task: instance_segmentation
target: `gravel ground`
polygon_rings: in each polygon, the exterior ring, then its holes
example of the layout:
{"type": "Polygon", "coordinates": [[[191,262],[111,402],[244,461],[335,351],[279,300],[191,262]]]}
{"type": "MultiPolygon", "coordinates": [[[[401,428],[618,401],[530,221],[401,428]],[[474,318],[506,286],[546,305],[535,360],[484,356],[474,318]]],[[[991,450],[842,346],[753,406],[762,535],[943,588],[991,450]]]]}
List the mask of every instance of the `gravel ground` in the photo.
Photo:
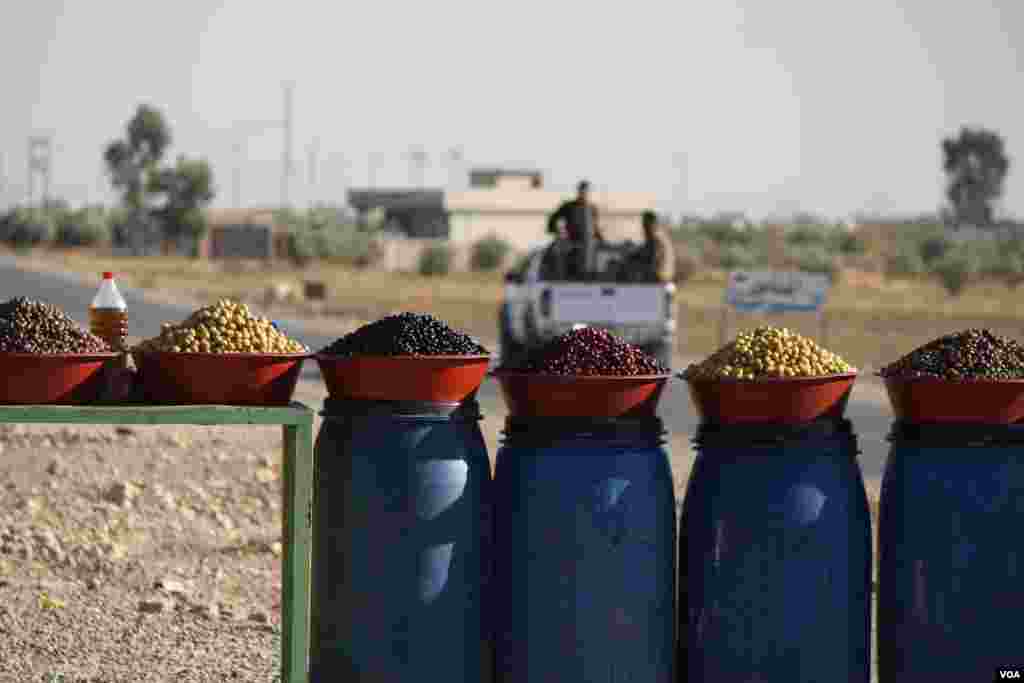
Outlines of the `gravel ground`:
{"type": "MultiPolygon", "coordinates": [[[[56,683],[170,681],[280,681],[281,536],[280,430],[274,427],[62,427],[34,426],[0,426],[0,661],[0,681],[56,683]]],[[[304,386],[298,398],[316,406],[318,386],[304,386]]]]}

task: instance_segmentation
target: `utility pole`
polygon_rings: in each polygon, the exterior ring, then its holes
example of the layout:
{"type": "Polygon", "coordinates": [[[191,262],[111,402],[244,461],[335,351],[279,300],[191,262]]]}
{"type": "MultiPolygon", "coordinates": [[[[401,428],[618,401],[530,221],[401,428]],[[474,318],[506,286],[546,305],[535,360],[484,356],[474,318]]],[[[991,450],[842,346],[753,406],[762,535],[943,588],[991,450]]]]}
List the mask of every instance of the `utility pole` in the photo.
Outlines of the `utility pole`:
{"type": "Polygon", "coordinates": [[[309,200],[310,207],[319,199],[318,195],[319,165],[319,153],[320,141],[319,136],[314,136],[313,140],[309,144],[307,149],[308,161],[308,174],[309,200]]]}
{"type": "MultiPolygon", "coordinates": [[[[232,148],[235,157],[233,175],[233,185],[232,192],[235,208],[241,208],[241,198],[240,191],[242,167],[247,158],[248,139],[253,135],[264,133],[268,130],[282,128],[284,123],[281,119],[273,119],[273,120],[238,122],[232,128],[231,135],[233,139],[232,148]]],[[[286,193],[285,185],[287,180],[282,174],[282,194],[286,193]]]]}
{"type": "Polygon", "coordinates": [[[337,160],[337,166],[339,167],[341,180],[339,190],[339,194],[347,200],[347,194],[341,190],[347,191],[351,189],[351,181],[349,172],[352,166],[351,162],[345,155],[341,154],[333,155],[329,157],[337,160]]]}
{"type": "Polygon", "coordinates": [[[688,158],[685,152],[677,152],[673,154],[673,165],[676,171],[675,198],[675,203],[682,214],[683,208],[686,204],[688,198],[687,183],[687,176],[688,158]]]}
{"type": "Polygon", "coordinates": [[[240,208],[240,183],[242,156],[242,143],[237,140],[233,143],[234,165],[232,183],[232,208],[240,208]]]}
{"type": "Polygon", "coordinates": [[[460,145],[454,147],[449,150],[446,156],[449,189],[454,190],[459,183],[459,172],[461,169],[461,165],[464,160],[464,148],[460,145]]]}
{"type": "Polygon", "coordinates": [[[422,188],[423,184],[423,180],[424,170],[428,162],[428,155],[424,148],[420,145],[413,145],[410,149],[406,156],[410,166],[410,180],[417,189],[422,188]]]}
{"type": "Polygon", "coordinates": [[[375,189],[376,185],[377,173],[379,169],[379,153],[375,152],[370,152],[368,156],[368,164],[367,168],[368,172],[368,185],[370,189],[375,189]]]}
{"type": "Polygon", "coordinates": [[[6,156],[4,152],[0,151],[0,206],[6,207],[7,173],[6,156]]]}
{"type": "Polygon", "coordinates": [[[293,141],[292,137],[293,129],[293,102],[294,82],[284,82],[284,89],[283,145],[282,162],[281,193],[281,202],[282,208],[287,208],[289,204],[289,179],[293,169],[293,141]]]}
{"type": "Polygon", "coordinates": [[[30,136],[28,142],[28,154],[27,163],[28,169],[27,185],[29,206],[35,200],[35,179],[38,174],[42,182],[42,206],[49,202],[50,194],[50,187],[52,167],[52,137],[48,135],[30,136]]]}
{"type": "Polygon", "coordinates": [[[328,158],[328,164],[335,164],[340,170],[341,184],[347,188],[351,181],[349,170],[352,168],[352,163],[346,155],[339,153],[329,153],[328,158]]]}
{"type": "Polygon", "coordinates": [[[105,197],[108,191],[107,176],[106,168],[100,163],[97,173],[97,185],[96,185],[99,198],[97,205],[105,205],[105,197]]]}

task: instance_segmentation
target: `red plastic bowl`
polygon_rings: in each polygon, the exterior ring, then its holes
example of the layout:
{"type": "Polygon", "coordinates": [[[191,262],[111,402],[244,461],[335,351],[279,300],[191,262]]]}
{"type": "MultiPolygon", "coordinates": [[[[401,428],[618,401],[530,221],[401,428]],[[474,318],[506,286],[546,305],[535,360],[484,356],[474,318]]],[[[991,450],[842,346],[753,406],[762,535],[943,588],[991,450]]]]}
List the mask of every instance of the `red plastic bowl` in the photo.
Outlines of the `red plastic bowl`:
{"type": "Polygon", "coordinates": [[[316,358],[331,398],[339,399],[375,400],[386,401],[417,401],[462,402],[477,390],[485,377],[490,359],[488,355],[462,356],[361,356],[344,357],[316,354],[316,358]]]}
{"type": "Polygon", "coordinates": [[[665,383],[672,375],[618,376],[569,376],[497,370],[492,373],[499,381],[511,417],[638,417],[655,415],[665,383]]]}
{"type": "Polygon", "coordinates": [[[933,378],[907,378],[885,377],[884,382],[893,411],[897,419],[917,423],[942,422],[964,422],[990,424],[1010,424],[1024,419],[1024,380],[976,380],[956,382],[933,378]]]}
{"type": "Polygon", "coordinates": [[[839,418],[844,415],[857,373],[845,373],[820,377],[771,378],[749,380],[731,379],[709,380],[687,380],[691,397],[702,420],[720,424],[757,423],[796,424],[829,417],[839,418]]]}
{"type": "Polygon", "coordinates": [[[92,403],[99,398],[103,390],[103,368],[106,363],[117,358],[118,353],[68,354],[0,353],[0,376],[4,377],[0,385],[0,404],[33,405],[78,405],[92,403]]]}
{"type": "Polygon", "coordinates": [[[296,387],[302,363],[311,354],[207,353],[166,352],[144,352],[134,351],[133,356],[145,396],[149,402],[160,404],[198,404],[276,406],[288,405],[296,387]]]}

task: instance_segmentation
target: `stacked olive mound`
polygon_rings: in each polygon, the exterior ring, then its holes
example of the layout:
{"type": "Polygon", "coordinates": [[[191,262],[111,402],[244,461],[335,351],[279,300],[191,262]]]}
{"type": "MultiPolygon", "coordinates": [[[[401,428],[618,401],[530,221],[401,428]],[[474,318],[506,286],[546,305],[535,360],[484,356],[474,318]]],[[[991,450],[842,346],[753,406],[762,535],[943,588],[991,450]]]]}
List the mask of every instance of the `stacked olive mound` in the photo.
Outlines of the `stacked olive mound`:
{"type": "Polygon", "coordinates": [[[55,306],[20,297],[16,297],[0,305],[0,352],[7,353],[51,354],[81,354],[110,353],[111,349],[105,341],[89,332],[55,306]]]}
{"type": "Polygon", "coordinates": [[[836,354],[820,347],[814,341],[786,328],[763,326],[742,333],[731,343],[723,347],[702,362],[690,365],[682,374],[686,380],[712,380],[727,379],[754,380],[770,378],[797,378],[822,377],[856,372],[856,369],[836,354]]]}
{"type": "Polygon", "coordinates": [[[346,357],[359,356],[480,356],[490,353],[479,342],[467,334],[454,330],[444,322],[428,314],[405,312],[388,316],[363,326],[337,340],[319,352],[326,356],[346,357]]]}
{"type": "Polygon", "coordinates": [[[151,352],[215,353],[295,354],[308,353],[308,348],[283,334],[267,318],[255,316],[246,305],[223,298],[215,304],[199,309],[179,325],[165,323],[159,336],[142,342],[135,347],[134,351],[151,352]]]}
{"type": "Polygon", "coordinates": [[[952,381],[987,380],[1011,380],[1024,379],[1024,347],[1013,339],[996,335],[986,329],[971,328],[961,332],[945,335],[926,344],[881,369],[879,374],[884,377],[905,379],[930,378],[952,381]]]}
{"type": "Polygon", "coordinates": [[[638,347],[628,343],[606,330],[600,328],[586,327],[563,334],[542,347],[514,366],[504,366],[502,370],[550,375],[621,376],[646,376],[667,374],[671,371],[638,347]]]}

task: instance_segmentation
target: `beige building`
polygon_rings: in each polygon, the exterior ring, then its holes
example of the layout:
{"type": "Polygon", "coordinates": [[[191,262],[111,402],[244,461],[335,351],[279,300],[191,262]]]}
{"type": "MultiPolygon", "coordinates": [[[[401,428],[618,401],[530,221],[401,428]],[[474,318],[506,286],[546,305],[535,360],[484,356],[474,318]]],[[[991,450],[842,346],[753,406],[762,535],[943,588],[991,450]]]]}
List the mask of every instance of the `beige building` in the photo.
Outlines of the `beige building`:
{"type": "Polygon", "coordinates": [[[238,259],[269,260],[287,256],[287,228],[275,222],[274,209],[206,209],[208,232],[199,245],[199,255],[210,259],[238,259]]]}
{"type": "MultiPolygon", "coordinates": [[[[550,238],[547,229],[547,218],[564,201],[572,198],[573,194],[544,189],[540,172],[531,170],[476,169],[470,173],[470,189],[459,191],[427,190],[386,191],[354,190],[349,192],[349,202],[363,217],[373,208],[383,208],[389,225],[408,238],[445,238],[456,248],[467,246],[490,235],[496,235],[521,251],[543,244],[550,238]]],[[[650,193],[592,192],[591,200],[598,206],[600,227],[606,239],[642,241],[641,215],[644,210],[654,210],[657,198],[650,193]]]]}

